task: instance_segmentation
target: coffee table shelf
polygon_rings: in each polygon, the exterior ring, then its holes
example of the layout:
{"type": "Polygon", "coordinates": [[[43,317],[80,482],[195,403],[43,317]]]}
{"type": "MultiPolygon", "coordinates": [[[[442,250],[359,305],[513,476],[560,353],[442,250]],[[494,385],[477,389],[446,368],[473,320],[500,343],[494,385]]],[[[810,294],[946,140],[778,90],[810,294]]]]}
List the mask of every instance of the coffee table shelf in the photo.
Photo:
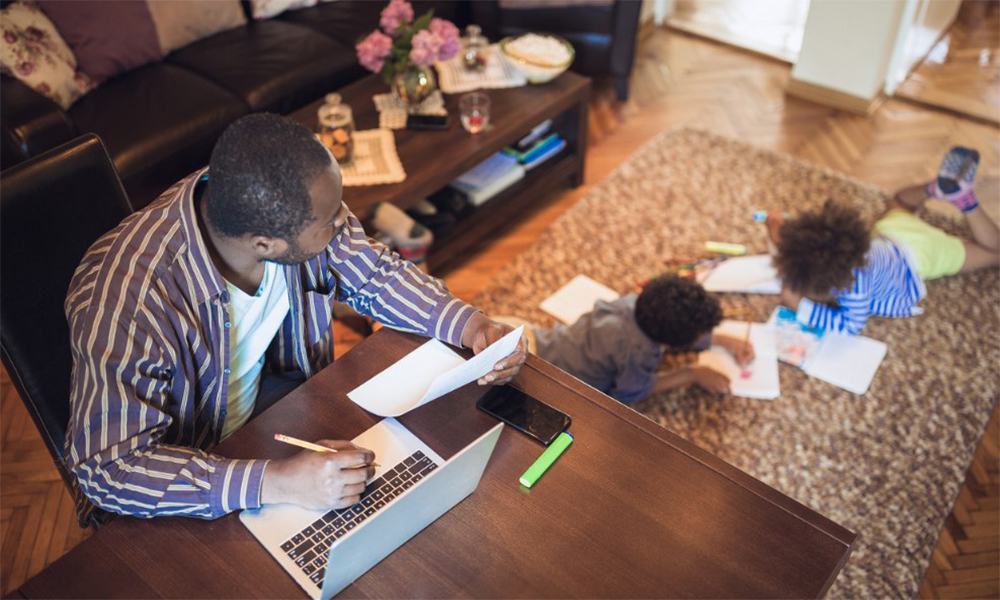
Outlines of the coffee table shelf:
{"type": "MultiPolygon", "coordinates": [[[[363,219],[371,205],[379,201],[389,201],[404,209],[412,207],[504,147],[513,144],[535,126],[548,119],[553,119],[555,129],[567,142],[566,148],[547,162],[528,172],[524,178],[460,219],[452,233],[436,240],[427,260],[432,273],[439,274],[461,263],[467,249],[515,222],[538,206],[538,199],[555,186],[568,182],[575,186],[582,183],[585,166],[587,111],[591,85],[589,78],[569,72],[544,85],[486,91],[492,99],[491,127],[475,137],[465,132],[459,121],[458,95],[446,95],[445,100],[451,119],[450,127],[443,131],[394,131],[397,150],[407,175],[406,180],[397,184],[345,187],[344,200],[355,214],[363,219]]],[[[344,102],[352,105],[357,129],[362,130],[378,127],[378,115],[371,97],[389,90],[374,74],[339,90],[344,102]]],[[[314,130],[318,129],[316,111],[323,101],[318,101],[292,114],[294,118],[314,130]]]]}

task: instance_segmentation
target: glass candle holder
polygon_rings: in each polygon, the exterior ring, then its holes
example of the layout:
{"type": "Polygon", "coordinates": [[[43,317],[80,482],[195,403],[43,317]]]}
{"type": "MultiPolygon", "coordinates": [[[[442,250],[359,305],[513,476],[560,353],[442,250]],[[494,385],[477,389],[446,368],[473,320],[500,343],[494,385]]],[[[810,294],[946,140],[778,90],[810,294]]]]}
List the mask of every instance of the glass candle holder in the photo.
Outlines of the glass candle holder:
{"type": "Polygon", "coordinates": [[[480,26],[473,24],[466,27],[466,35],[462,38],[463,52],[463,63],[466,69],[474,71],[483,71],[486,67],[488,44],[486,37],[482,35],[482,31],[480,26]]]}
{"type": "Polygon", "coordinates": [[[342,103],[339,94],[328,94],[325,99],[326,103],[318,109],[318,117],[320,125],[320,140],[330,151],[339,164],[347,164],[352,160],[354,147],[353,134],[355,129],[352,110],[348,105],[342,103]]]}
{"type": "Polygon", "coordinates": [[[490,110],[491,102],[489,97],[486,93],[477,91],[468,93],[460,97],[459,102],[460,116],[463,127],[472,134],[475,135],[482,131],[488,126],[490,119],[490,110]]]}

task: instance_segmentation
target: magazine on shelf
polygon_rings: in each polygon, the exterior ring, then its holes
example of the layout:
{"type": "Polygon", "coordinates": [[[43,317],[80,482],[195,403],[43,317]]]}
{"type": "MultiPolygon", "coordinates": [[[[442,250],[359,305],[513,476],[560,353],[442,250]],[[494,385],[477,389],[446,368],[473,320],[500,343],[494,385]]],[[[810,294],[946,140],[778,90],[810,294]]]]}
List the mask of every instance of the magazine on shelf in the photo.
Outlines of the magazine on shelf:
{"type": "Polygon", "coordinates": [[[497,153],[460,176],[449,185],[464,194],[472,205],[477,206],[482,204],[521,179],[525,176],[526,169],[517,162],[516,158],[501,153],[497,153]]]}

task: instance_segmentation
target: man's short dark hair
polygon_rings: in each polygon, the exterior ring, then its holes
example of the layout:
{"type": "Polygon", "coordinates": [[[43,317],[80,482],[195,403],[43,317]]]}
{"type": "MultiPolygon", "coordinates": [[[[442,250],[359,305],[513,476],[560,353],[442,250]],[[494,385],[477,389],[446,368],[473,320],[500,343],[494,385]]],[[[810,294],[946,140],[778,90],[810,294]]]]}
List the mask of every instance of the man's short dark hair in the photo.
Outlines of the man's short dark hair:
{"type": "Polygon", "coordinates": [[[209,220],[224,236],[237,237],[247,234],[260,234],[289,241],[295,241],[302,229],[313,217],[308,187],[332,162],[330,155],[307,128],[286,117],[264,112],[242,117],[227,128],[214,147],[210,161],[209,179],[204,199],[209,220]]]}
{"type": "Polygon", "coordinates": [[[807,212],[783,224],[779,231],[778,253],[774,260],[783,282],[796,292],[805,296],[821,297],[833,291],[850,287],[854,278],[853,269],[864,266],[871,241],[870,230],[857,210],[828,199],[821,210],[807,212]]]}
{"type": "Polygon", "coordinates": [[[640,329],[655,342],[678,348],[687,348],[718,325],[722,319],[722,311],[718,299],[711,295],[698,283],[690,279],[682,278],[674,274],[666,274],[651,280],[643,289],[636,301],[635,318],[640,329]]]}

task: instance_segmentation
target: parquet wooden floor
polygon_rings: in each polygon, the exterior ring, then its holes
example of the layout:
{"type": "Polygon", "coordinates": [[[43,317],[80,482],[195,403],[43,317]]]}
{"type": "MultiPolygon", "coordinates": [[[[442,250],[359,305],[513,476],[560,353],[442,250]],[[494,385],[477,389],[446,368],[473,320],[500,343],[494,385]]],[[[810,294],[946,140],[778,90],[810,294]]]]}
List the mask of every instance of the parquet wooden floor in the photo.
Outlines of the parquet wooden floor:
{"type": "Polygon", "coordinates": [[[965,0],[955,24],[933,48],[925,59],[897,89],[895,96],[950,110],[1000,124],[1000,3],[995,0],[965,0]]]}
{"type": "MultiPolygon", "coordinates": [[[[539,200],[538,208],[496,239],[483,241],[470,255],[468,262],[443,277],[456,295],[471,300],[500,269],[537,239],[547,226],[632,153],[663,130],[685,125],[711,130],[839,170],[888,190],[932,177],[944,152],[953,144],[978,147],[982,154],[981,177],[987,185],[980,190],[995,215],[1000,211],[996,182],[1000,179],[1000,135],[997,127],[900,101],[889,100],[870,118],[848,114],[783,95],[790,71],[789,65],[671,30],[649,28],[641,37],[628,103],[617,103],[610,85],[599,83],[591,103],[588,160],[584,185],[575,190],[557,191],[539,200]]],[[[6,593],[84,537],[70,520],[70,507],[59,478],[5,375],[0,375],[0,588],[6,593]]],[[[962,493],[965,500],[952,519],[961,529],[949,525],[941,545],[951,543],[971,559],[948,558],[951,567],[981,569],[972,574],[929,575],[929,598],[942,590],[951,597],[985,597],[980,588],[960,588],[971,576],[980,584],[990,568],[996,574],[999,535],[989,535],[988,519],[998,511],[997,431],[994,423],[981,451],[970,473],[976,474],[962,493]]],[[[337,354],[358,342],[358,336],[345,331],[337,354]]],[[[941,556],[956,556],[949,545],[941,556]]]]}

